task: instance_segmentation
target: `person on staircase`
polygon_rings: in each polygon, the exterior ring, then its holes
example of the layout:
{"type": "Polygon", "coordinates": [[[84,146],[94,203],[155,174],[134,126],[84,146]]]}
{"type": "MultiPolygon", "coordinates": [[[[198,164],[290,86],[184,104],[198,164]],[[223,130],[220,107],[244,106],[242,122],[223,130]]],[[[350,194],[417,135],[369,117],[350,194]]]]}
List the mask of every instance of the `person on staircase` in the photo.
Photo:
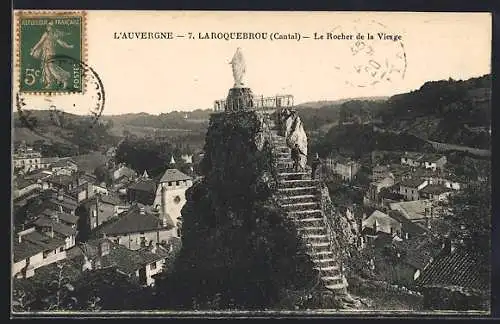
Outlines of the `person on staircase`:
{"type": "Polygon", "coordinates": [[[315,178],[315,174],[318,167],[319,167],[321,163],[318,152],[317,154],[316,152],[315,155],[313,159],[311,164],[312,168],[311,178],[313,179],[315,178]]]}
{"type": "Polygon", "coordinates": [[[300,149],[297,143],[295,143],[293,147],[291,149],[291,156],[293,163],[293,170],[297,172],[301,171],[300,170],[300,165],[299,161],[300,157],[300,149]]]}

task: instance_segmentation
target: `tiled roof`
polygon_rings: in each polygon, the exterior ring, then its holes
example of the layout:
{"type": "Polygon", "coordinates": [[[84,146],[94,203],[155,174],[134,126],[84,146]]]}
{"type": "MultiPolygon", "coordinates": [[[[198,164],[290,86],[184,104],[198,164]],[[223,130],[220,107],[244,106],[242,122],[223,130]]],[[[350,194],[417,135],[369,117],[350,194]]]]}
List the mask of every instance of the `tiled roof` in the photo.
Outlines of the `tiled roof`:
{"type": "Polygon", "coordinates": [[[47,178],[51,176],[52,175],[45,172],[38,170],[37,171],[37,172],[30,174],[25,176],[25,179],[31,179],[37,181],[37,180],[41,180],[47,178]]]}
{"type": "Polygon", "coordinates": [[[488,284],[482,281],[478,275],[477,266],[474,256],[460,248],[448,254],[443,253],[436,257],[434,261],[426,268],[416,280],[416,284],[421,287],[426,286],[457,286],[472,289],[484,289],[488,287],[488,284]]]}
{"type": "Polygon", "coordinates": [[[116,205],[124,204],[124,203],[118,196],[111,193],[107,195],[101,195],[99,198],[100,201],[107,204],[116,205]]]}
{"type": "Polygon", "coordinates": [[[69,158],[63,158],[55,162],[51,165],[52,168],[57,167],[65,167],[71,164],[77,165],[77,163],[73,160],[69,158]]]}
{"type": "Polygon", "coordinates": [[[413,222],[404,216],[400,211],[394,210],[390,210],[388,213],[389,216],[397,221],[403,225],[406,232],[410,234],[417,235],[425,234],[427,231],[427,229],[421,225],[413,222]]]}
{"type": "Polygon", "coordinates": [[[417,269],[422,269],[440,253],[441,249],[441,244],[428,238],[414,238],[410,239],[401,241],[394,241],[393,244],[398,248],[402,250],[406,251],[406,257],[405,262],[417,269]]]}
{"type": "Polygon", "coordinates": [[[400,211],[407,219],[412,220],[416,220],[421,219],[425,217],[425,210],[426,206],[429,202],[429,200],[417,200],[413,201],[409,201],[390,203],[390,209],[400,211]]]}
{"type": "Polygon", "coordinates": [[[98,230],[99,233],[105,233],[108,235],[117,235],[131,233],[137,233],[149,231],[153,231],[158,229],[165,230],[173,227],[171,220],[167,219],[170,223],[166,228],[162,226],[162,222],[160,218],[148,212],[141,214],[138,206],[134,205],[127,211],[121,214],[115,219],[112,222],[104,224],[98,230]]]}
{"type": "Polygon", "coordinates": [[[146,265],[160,260],[165,258],[165,256],[149,252],[138,250],[131,250],[122,245],[113,242],[106,238],[88,241],[82,248],[83,253],[90,259],[100,260],[102,267],[107,267],[114,266],[119,270],[127,274],[134,274],[137,270],[142,268],[146,265]],[[108,243],[110,248],[108,254],[103,256],[99,256],[98,245],[104,243],[108,243]]]}
{"type": "Polygon", "coordinates": [[[13,248],[13,254],[14,262],[17,262],[23,260],[27,258],[35,255],[44,251],[45,249],[44,247],[30,242],[25,240],[24,240],[20,243],[16,240],[14,241],[13,248]]]}
{"type": "Polygon", "coordinates": [[[137,182],[130,185],[128,189],[131,190],[142,191],[156,193],[156,191],[157,185],[155,181],[150,179],[142,179],[137,182]]]}
{"type": "Polygon", "coordinates": [[[48,178],[47,179],[48,182],[61,185],[67,185],[73,183],[74,179],[75,180],[72,176],[66,175],[53,175],[48,178]]]}
{"type": "Polygon", "coordinates": [[[400,183],[400,185],[405,187],[416,188],[422,184],[423,182],[424,184],[424,180],[420,179],[412,178],[408,179],[403,179],[400,183]]]}
{"type": "Polygon", "coordinates": [[[160,180],[160,183],[166,182],[179,181],[187,180],[191,180],[191,177],[187,175],[176,169],[167,169],[163,175],[160,180]]]}
{"type": "Polygon", "coordinates": [[[59,219],[67,223],[76,224],[78,220],[78,216],[73,215],[66,213],[52,210],[48,209],[44,209],[46,210],[43,210],[42,214],[48,216],[48,217],[52,217],[53,215],[57,215],[59,219]]]}
{"type": "Polygon", "coordinates": [[[436,195],[444,193],[449,192],[452,190],[444,186],[436,184],[430,184],[420,190],[423,193],[436,195]]]}
{"type": "Polygon", "coordinates": [[[378,226],[383,227],[390,227],[397,228],[400,224],[400,223],[386,214],[378,210],[375,210],[368,218],[362,221],[362,226],[364,227],[368,227],[373,228],[376,220],[378,226]]]}
{"type": "Polygon", "coordinates": [[[33,223],[37,226],[42,227],[52,227],[53,231],[57,233],[61,234],[65,237],[76,235],[76,230],[71,227],[55,221],[45,216],[41,216],[33,223]]]}
{"type": "Polygon", "coordinates": [[[65,241],[60,239],[54,238],[49,237],[49,236],[35,231],[31,233],[23,235],[22,234],[22,238],[23,242],[25,240],[33,244],[34,244],[38,245],[43,248],[43,250],[53,250],[60,247],[65,245],[65,241]]]}

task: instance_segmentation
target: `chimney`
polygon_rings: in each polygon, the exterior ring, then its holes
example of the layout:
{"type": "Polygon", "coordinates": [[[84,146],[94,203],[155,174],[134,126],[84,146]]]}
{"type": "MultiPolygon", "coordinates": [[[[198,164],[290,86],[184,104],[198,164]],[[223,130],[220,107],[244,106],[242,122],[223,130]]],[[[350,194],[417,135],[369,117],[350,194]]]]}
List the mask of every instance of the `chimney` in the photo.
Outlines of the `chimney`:
{"type": "Polygon", "coordinates": [[[141,215],[145,215],[145,208],[142,206],[140,206],[139,209],[139,211],[141,215]]]}
{"type": "Polygon", "coordinates": [[[163,215],[162,220],[162,226],[165,227],[168,225],[166,215],[163,215]]]}
{"type": "Polygon", "coordinates": [[[18,243],[22,243],[22,235],[18,234],[18,243]]]}

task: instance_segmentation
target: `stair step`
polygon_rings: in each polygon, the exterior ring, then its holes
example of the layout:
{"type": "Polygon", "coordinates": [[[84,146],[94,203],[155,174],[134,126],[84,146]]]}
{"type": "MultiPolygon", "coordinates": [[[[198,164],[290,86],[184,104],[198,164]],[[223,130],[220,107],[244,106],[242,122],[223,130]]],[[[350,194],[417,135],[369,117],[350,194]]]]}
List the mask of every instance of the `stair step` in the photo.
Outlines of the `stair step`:
{"type": "Polygon", "coordinates": [[[348,286],[343,283],[339,283],[341,284],[327,285],[326,284],[326,288],[330,290],[341,290],[346,288],[348,286]]]}
{"type": "MultiPolygon", "coordinates": [[[[316,231],[327,230],[323,227],[319,226],[303,226],[305,227],[300,227],[299,226],[298,231],[303,232],[312,231],[316,231]]],[[[303,235],[305,235],[304,233],[303,235]]]]}
{"type": "Polygon", "coordinates": [[[302,190],[309,189],[307,190],[317,189],[317,187],[315,186],[307,186],[303,187],[292,187],[282,188],[278,188],[279,191],[291,191],[302,190]]]}
{"type": "Polygon", "coordinates": [[[315,206],[319,205],[319,202],[300,202],[296,203],[292,203],[284,204],[280,205],[284,208],[295,207],[302,207],[315,206]]]}
{"type": "Polygon", "coordinates": [[[314,248],[325,247],[329,247],[330,243],[328,242],[312,242],[308,244],[310,246],[314,248]]]}
{"type": "Polygon", "coordinates": [[[303,210],[289,211],[288,214],[309,214],[320,213],[323,211],[319,209],[314,209],[312,210],[303,210]]]}
{"type": "Polygon", "coordinates": [[[324,234],[303,234],[304,237],[309,238],[327,238],[328,240],[328,235],[324,234]]]}
{"type": "Polygon", "coordinates": [[[315,267],[315,269],[317,269],[321,271],[336,271],[341,269],[337,266],[328,266],[326,267],[315,267]]]}
{"type": "Polygon", "coordinates": [[[338,274],[340,275],[334,276],[325,276],[320,278],[324,280],[327,281],[332,281],[337,280],[342,282],[343,280],[342,275],[338,274]]]}
{"type": "Polygon", "coordinates": [[[315,198],[318,196],[311,194],[304,194],[304,195],[286,196],[282,197],[282,199],[290,200],[305,199],[310,199],[315,198]]]}
{"type": "Polygon", "coordinates": [[[282,176],[299,175],[309,175],[309,173],[307,172],[282,172],[277,174],[279,175],[277,176],[282,176]]]}
{"type": "Polygon", "coordinates": [[[318,251],[310,253],[312,257],[312,255],[321,255],[332,254],[333,256],[333,252],[331,251],[318,251]]]}
{"type": "Polygon", "coordinates": [[[324,259],[314,259],[313,262],[320,263],[335,262],[336,262],[336,260],[332,258],[328,258],[324,259]]]}

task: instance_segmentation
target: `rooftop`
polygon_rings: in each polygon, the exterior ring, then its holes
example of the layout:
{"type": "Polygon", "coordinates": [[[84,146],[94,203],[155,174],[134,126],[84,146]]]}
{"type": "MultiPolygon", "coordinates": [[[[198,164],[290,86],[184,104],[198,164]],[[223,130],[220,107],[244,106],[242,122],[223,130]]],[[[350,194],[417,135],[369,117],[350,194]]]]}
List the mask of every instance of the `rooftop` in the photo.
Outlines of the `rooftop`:
{"type": "Polygon", "coordinates": [[[70,158],[62,158],[52,164],[51,166],[52,168],[59,167],[65,167],[71,164],[77,165],[75,161],[70,158]]]}
{"type": "Polygon", "coordinates": [[[73,215],[68,213],[57,211],[56,211],[49,209],[44,209],[41,214],[45,216],[51,217],[57,215],[59,219],[67,223],[76,224],[78,220],[78,216],[73,215]]]}
{"type": "Polygon", "coordinates": [[[437,195],[451,191],[452,190],[444,186],[436,184],[430,184],[420,190],[423,193],[435,195],[437,195]]]}
{"type": "Polygon", "coordinates": [[[33,244],[40,246],[40,247],[43,251],[52,250],[56,249],[65,245],[65,241],[61,239],[56,238],[52,238],[47,235],[35,231],[28,234],[26,234],[22,235],[22,241],[26,241],[33,244]]]}
{"type": "Polygon", "coordinates": [[[400,223],[386,214],[378,210],[375,210],[369,217],[364,220],[363,219],[362,226],[364,227],[368,227],[373,228],[375,224],[375,222],[377,222],[377,226],[387,227],[391,227],[395,228],[399,227],[400,223]]]}
{"type": "Polygon", "coordinates": [[[441,252],[441,244],[438,242],[430,239],[426,237],[427,238],[416,238],[407,240],[399,241],[394,241],[393,244],[398,248],[406,252],[406,262],[417,269],[422,269],[441,252]]]}
{"type": "Polygon", "coordinates": [[[20,261],[37,254],[42,252],[46,249],[43,246],[29,242],[30,241],[23,240],[20,244],[15,238],[13,245],[13,254],[14,262],[16,262],[20,261]]]}
{"type": "Polygon", "coordinates": [[[164,259],[167,256],[162,253],[152,253],[151,251],[141,250],[131,250],[122,245],[113,242],[106,238],[100,238],[102,239],[91,240],[81,246],[81,252],[90,259],[101,261],[101,267],[107,267],[114,266],[119,270],[127,274],[134,274],[139,269],[150,263],[164,259]],[[109,244],[109,254],[102,256],[99,255],[99,251],[98,249],[99,245],[104,243],[105,244],[109,244]]]}
{"type": "Polygon", "coordinates": [[[37,219],[34,223],[36,226],[41,227],[50,227],[54,230],[53,231],[62,235],[65,237],[76,235],[76,230],[69,226],[65,225],[47,217],[48,216],[42,216],[37,219]]]}
{"type": "Polygon", "coordinates": [[[472,289],[478,289],[480,290],[487,289],[488,283],[482,282],[478,274],[477,267],[477,263],[473,255],[458,247],[454,252],[447,254],[443,253],[437,256],[433,262],[428,266],[416,280],[416,284],[421,287],[426,286],[457,286],[472,289]]]}
{"type": "Polygon", "coordinates": [[[163,175],[160,180],[160,183],[166,182],[179,181],[187,180],[191,180],[191,177],[187,175],[176,169],[167,169],[163,175]]]}
{"type": "Polygon", "coordinates": [[[430,200],[416,200],[414,201],[410,201],[390,203],[389,205],[391,210],[396,210],[400,212],[408,219],[413,221],[414,220],[425,218],[425,208],[430,204],[430,200]]]}
{"type": "Polygon", "coordinates": [[[70,184],[74,182],[74,177],[67,175],[53,175],[48,178],[47,179],[48,182],[56,184],[65,186],[70,184]]]}
{"type": "Polygon", "coordinates": [[[150,231],[154,231],[159,229],[163,230],[173,228],[173,223],[168,217],[167,220],[169,223],[167,227],[162,227],[162,220],[157,216],[147,211],[142,214],[140,213],[140,209],[138,205],[133,205],[128,211],[124,212],[117,217],[112,219],[111,221],[100,226],[97,231],[99,233],[105,233],[108,235],[117,235],[131,233],[136,233],[150,231]]]}
{"type": "Polygon", "coordinates": [[[406,187],[412,188],[416,188],[424,183],[425,180],[413,178],[409,178],[411,179],[405,179],[401,180],[400,185],[406,187]]]}
{"type": "Polygon", "coordinates": [[[155,181],[151,179],[140,179],[140,180],[130,185],[128,189],[131,190],[142,191],[147,192],[156,193],[157,185],[156,181],[155,181]]]}

